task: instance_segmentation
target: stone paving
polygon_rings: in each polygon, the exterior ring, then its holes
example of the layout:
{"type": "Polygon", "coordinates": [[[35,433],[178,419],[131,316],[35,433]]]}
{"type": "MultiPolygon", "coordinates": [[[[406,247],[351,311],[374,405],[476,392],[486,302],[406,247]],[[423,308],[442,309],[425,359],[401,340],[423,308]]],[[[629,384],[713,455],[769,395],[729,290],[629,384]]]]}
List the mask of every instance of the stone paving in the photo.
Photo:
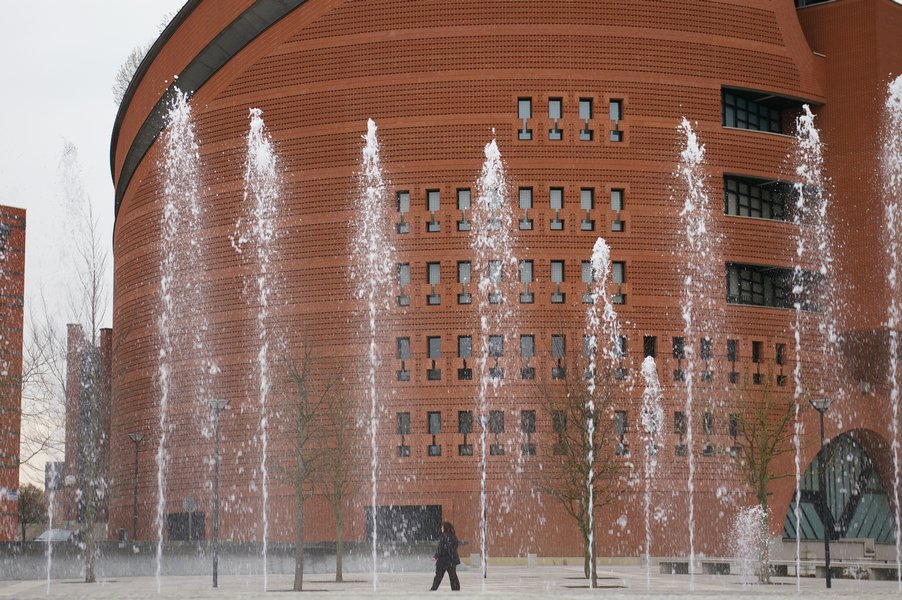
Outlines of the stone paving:
{"type": "MultiPolygon", "coordinates": [[[[569,566],[490,566],[488,579],[483,581],[479,569],[461,568],[459,573],[463,591],[454,597],[486,597],[497,599],[605,597],[610,598],[699,598],[740,600],[746,598],[772,597],[817,598],[826,594],[832,597],[863,599],[876,598],[902,598],[896,581],[859,581],[848,579],[833,580],[833,590],[825,591],[824,579],[806,578],[801,579],[801,593],[797,593],[795,578],[777,578],[772,586],[744,586],[737,575],[723,576],[695,575],[693,591],[689,589],[690,576],[653,574],[648,583],[644,567],[613,567],[600,570],[599,589],[589,590],[578,567],[569,566]]],[[[159,592],[155,577],[116,577],[90,584],[72,580],[37,581],[0,581],[0,597],[20,600],[54,598],[116,599],[161,598],[187,599],[191,598],[246,599],[267,596],[277,598],[339,598],[346,600],[361,598],[423,598],[431,584],[432,573],[421,571],[402,573],[379,573],[374,591],[371,573],[346,573],[345,583],[336,583],[326,574],[314,574],[305,579],[305,593],[290,592],[292,578],[287,575],[270,575],[267,582],[268,592],[264,593],[262,576],[222,575],[219,589],[211,589],[212,577],[186,576],[161,578],[159,592]]],[[[447,578],[437,596],[451,595],[447,578]]]]}

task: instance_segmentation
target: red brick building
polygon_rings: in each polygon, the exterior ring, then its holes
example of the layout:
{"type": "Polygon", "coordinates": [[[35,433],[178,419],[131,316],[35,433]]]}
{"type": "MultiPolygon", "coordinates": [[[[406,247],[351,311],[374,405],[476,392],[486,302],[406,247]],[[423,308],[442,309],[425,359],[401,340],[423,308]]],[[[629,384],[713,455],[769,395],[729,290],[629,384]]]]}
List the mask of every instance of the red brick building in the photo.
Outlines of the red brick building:
{"type": "MultiPolygon", "coordinates": [[[[902,6],[887,0],[842,0],[798,8],[790,0],[659,2],[451,2],[232,0],[228,2],[189,1],[151,49],[125,96],[114,129],[110,159],[116,188],[114,328],[120,341],[112,353],[110,529],[131,524],[133,485],[139,490],[138,538],[153,539],[160,432],[158,381],[162,191],[160,134],[175,83],[190,91],[202,165],[203,249],[209,344],[220,370],[209,395],[231,401],[223,417],[223,537],[258,540],[262,534],[257,401],[253,367],[257,351],[256,313],[242,292],[255,269],[229,245],[242,205],[248,108],[260,108],[279,152],[283,175],[283,213],[278,222],[280,303],[273,313],[293,352],[307,344],[345,375],[364,413],[363,365],[368,341],[348,274],[361,137],[371,116],[379,125],[383,164],[391,183],[394,234],[402,296],[381,327],[378,505],[397,517],[420,510],[452,520],[475,550],[479,537],[479,453],[461,450],[479,436],[475,425],[467,438],[464,414],[475,410],[478,381],[461,377],[467,358],[464,348],[480,337],[474,304],[459,303],[461,265],[473,259],[467,231],[460,228],[493,129],[508,171],[512,205],[518,223],[516,256],[529,264],[518,281],[535,299],[519,305],[517,330],[502,332],[505,385],[488,403],[498,416],[489,438],[505,451],[487,459],[491,556],[579,554],[575,525],[536,482],[543,465],[554,461],[555,422],[543,405],[545,391],[562,389],[554,376],[561,348],[578,355],[585,319],[583,265],[599,235],[608,240],[618,271],[628,382],[609,415],[632,454],[617,457],[626,476],[615,501],[599,514],[602,555],[638,556],[643,543],[638,367],[645,355],[654,354],[665,391],[666,432],[654,491],[660,518],[655,522],[653,555],[687,553],[687,453],[696,459],[697,551],[723,555],[736,508],[752,502],[727,450],[737,444],[731,414],[746,409],[737,398],[760,399],[765,382],[783,405],[792,401],[791,373],[802,362],[803,466],[817,456],[817,414],[807,404],[820,357],[794,351],[791,302],[730,293],[730,285],[786,287],[798,230],[783,214],[792,180],[793,120],[805,102],[813,107],[827,145],[827,167],[833,183],[844,353],[835,367],[838,402],[831,410],[827,436],[850,440],[869,467],[852,475],[872,482],[883,528],[863,533],[854,517],[841,532],[887,541],[893,532],[885,484],[892,481],[886,380],[884,259],[874,239],[881,209],[874,165],[881,98],[888,80],[902,71],[902,6]],[[685,449],[683,369],[680,266],[673,251],[682,241],[672,176],[681,144],[676,127],[685,115],[707,147],[706,164],[726,275],[706,366],[713,375],[696,386],[694,447],[685,449]],[[144,433],[143,447],[129,441],[131,432],[144,433]]],[[[173,360],[173,401],[168,418],[167,514],[179,514],[185,496],[197,498],[200,512],[210,513],[211,440],[204,401],[184,396],[197,356],[185,351],[173,360]]],[[[274,425],[270,442],[270,536],[285,541],[293,536],[292,488],[277,474],[291,468],[291,428],[274,425]]],[[[308,539],[333,540],[332,516],[322,495],[314,495],[308,514],[308,539]]],[[[772,486],[772,533],[780,534],[795,491],[791,478],[772,486]]],[[[368,486],[363,486],[351,507],[348,536],[359,541],[367,537],[368,486]]],[[[270,410],[284,418],[289,387],[279,378],[270,410]]],[[[814,316],[805,317],[804,350],[817,344],[814,316]]],[[[790,472],[794,458],[784,454],[775,469],[790,472]]],[[[823,527],[815,518],[804,535],[816,538],[823,527]]],[[[856,515],[858,498],[840,504],[856,515]]],[[[369,440],[360,439],[360,452],[369,457],[369,440]]]]}
{"type": "Polygon", "coordinates": [[[18,505],[15,498],[19,487],[19,463],[21,416],[21,384],[23,336],[23,310],[26,218],[24,209],[1,206],[0,211],[0,541],[18,540],[18,505]]]}

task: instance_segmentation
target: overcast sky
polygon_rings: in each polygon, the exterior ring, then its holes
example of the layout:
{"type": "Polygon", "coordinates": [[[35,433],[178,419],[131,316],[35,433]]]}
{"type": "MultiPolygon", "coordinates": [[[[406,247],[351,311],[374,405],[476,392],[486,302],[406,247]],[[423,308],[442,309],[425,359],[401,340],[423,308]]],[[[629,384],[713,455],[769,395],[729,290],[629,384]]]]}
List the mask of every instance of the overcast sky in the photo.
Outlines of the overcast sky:
{"type": "MultiPolygon", "coordinates": [[[[109,158],[111,132],[117,109],[111,90],[117,70],[134,47],[147,44],[156,38],[164,16],[176,13],[185,0],[0,0],[0,11],[5,25],[0,40],[0,75],[4,91],[0,95],[0,112],[3,124],[0,139],[0,203],[27,209],[26,252],[26,313],[41,289],[56,309],[59,321],[70,321],[61,285],[70,280],[63,237],[66,214],[60,182],[60,160],[65,140],[76,146],[85,189],[102,224],[102,236],[107,248],[111,248],[113,213],[113,194],[109,158]]],[[[108,278],[111,286],[112,255],[110,250],[108,278]]],[[[111,313],[104,324],[109,327],[111,313]]]]}

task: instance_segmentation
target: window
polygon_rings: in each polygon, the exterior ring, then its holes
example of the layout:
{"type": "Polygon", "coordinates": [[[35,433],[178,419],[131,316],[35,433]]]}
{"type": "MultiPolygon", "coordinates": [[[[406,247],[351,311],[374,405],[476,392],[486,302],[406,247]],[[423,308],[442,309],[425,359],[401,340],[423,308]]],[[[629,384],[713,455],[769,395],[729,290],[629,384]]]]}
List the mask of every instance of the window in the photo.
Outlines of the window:
{"type": "Polygon", "coordinates": [[[533,260],[522,260],[519,264],[519,272],[520,282],[527,285],[533,281],[533,260]]]}
{"type": "Polygon", "coordinates": [[[472,336],[458,336],[458,357],[464,359],[468,359],[472,357],[472,336]]]}
{"type": "Polygon", "coordinates": [[[397,200],[398,210],[402,215],[408,213],[410,210],[410,195],[408,191],[398,191],[396,196],[397,200]]]}
{"type": "Polygon", "coordinates": [[[552,126],[549,130],[549,140],[562,140],[562,131],[558,126],[558,122],[562,117],[562,99],[558,98],[553,98],[549,100],[548,108],[549,112],[549,118],[552,122],[552,126]]]}
{"type": "Polygon", "coordinates": [[[675,432],[681,436],[685,435],[687,423],[686,422],[686,414],[681,411],[675,411],[674,414],[674,428],[675,432]]]}
{"type": "Polygon", "coordinates": [[[700,355],[702,360],[707,361],[712,360],[713,356],[713,343],[711,339],[704,336],[700,341],[700,355]]]}
{"type": "Polygon", "coordinates": [[[684,358],[684,337],[672,337],[672,354],[674,359],[680,360],[684,358]]]}
{"type": "Polygon", "coordinates": [[[399,286],[406,286],[410,284],[410,267],[409,263],[398,263],[397,266],[397,281],[399,286]]]}
{"type": "Polygon", "coordinates": [[[441,412],[428,412],[427,417],[428,433],[431,435],[437,435],[441,433],[441,412]]]}
{"type": "Polygon", "coordinates": [[[610,194],[611,204],[611,210],[618,212],[624,210],[624,190],[620,189],[612,189],[610,194]]]}
{"type": "Polygon", "coordinates": [[[440,359],[441,355],[441,337],[435,336],[427,337],[428,358],[434,361],[440,359]]]}
{"type": "Polygon", "coordinates": [[[735,363],[738,359],[738,354],[737,352],[738,344],[737,340],[733,339],[727,339],[727,360],[735,363]]]}
{"type": "Polygon", "coordinates": [[[533,201],[532,188],[519,188],[519,207],[524,210],[530,210],[533,206],[533,201]]]}
{"type": "Polygon", "coordinates": [[[432,213],[438,212],[440,209],[440,190],[427,190],[427,210],[432,213]]]}
{"type": "Polygon", "coordinates": [[[500,410],[492,410],[489,414],[488,427],[489,425],[489,432],[493,434],[499,434],[504,432],[504,412],[500,410]]]}
{"type": "Polygon", "coordinates": [[[463,211],[469,210],[471,206],[471,193],[470,189],[457,189],[457,206],[458,210],[463,211]]]}
{"type": "Polygon", "coordinates": [[[427,282],[431,285],[435,286],[440,284],[440,263],[427,263],[427,282]]]}
{"type": "Polygon", "coordinates": [[[752,341],[752,362],[757,364],[762,362],[762,357],[763,343],[760,341],[752,341]]]}
{"type": "Polygon", "coordinates": [[[579,101],[579,119],[583,122],[583,126],[580,130],[579,135],[579,141],[591,141],[593,138],[593,131],[589,127],[589,122],[593,116],[593,100],[590,98],[581,98],[579,101]]]}
{"type": "Polygon", "coordinates": [[[397,415],[397,433],[400,435],[409,435],[411,431],[410,428],[410,412],[398,412],[397,415]]]}
{"type": "Polygon", "coordinates": [[[525,433],[536,433],[536,410],[523,410],[521,413],[521,417],[520,421],[521,431],[525,433]]]}
{"type": "Polygon", "coordinates": [[[594,209],[594,189],[590,188],[584,188],[580,190],[580,206],[582,210],[589,211],[594,209]]]}
{"type": "Polygon", "coordinates": [[[500,260],[489,260],[489,281],[493,284],[497,285],[501,282],[502,276],[502,264],[500,260]]]}
{"type": "Polygon", "coordinates": [[[625,283],[625,262],[619,261],[615,261],[611,263],[612,271],[612,280],[614,283],[619,285],[625,283]]]}
{"type": "Polygon", "coordinates": [[[619,122],[623,116],[623,111],[622,100],[615,100],[611,99],[609,107],[609,119],[614,122],[614,125],[610,132],[610,142],[621,142],[623,139],[623,133],[619,127],[619,122]]]}
{"type": "Polygon", "coordinates": [[[643,336],[643,357],[656,357],[656,336],[643,336]]]}
{"type": "Polygon", "coordinates": [[[587,285],[591,284],[594,280],[594,270],[592,266],[591,261],[581,261],[581,281],[587,285]]]}
{"type": "Polygon", "coordinates": [[[729,428],[728,432],[730,437],[735,438],[739,436],[740,423],[738,414],[729,414],[729,428]]]}
{"type": "MultiPolygon", "coordinates": [[[[782,308],[792,308],[792,303],[790,299],[792,271],[788,269],[741,264],[727,263],[727,303],[746,304],[782,308]]],[[[802,305],[812,308],[807,302],[802,305]]]]}
{"type": "Polygon", "coordinates": [[[458,283],[463,284],[469,284],[471,280],[471,265],[470,261],[459,261],[457,264],[457,275],[458,283]]]}
{"type": "Polygon", "coordinates": [[[550,207],[553,210],[557,211],[562,210],[563,206],[564,198],[564,192],[563,188],[551,188],[549,193],[550,207]]]}
{"type": "Polygon", "coordinates": [[[555,359],[562,359],[565,354],[565,335],[552,335],[552,357],[555,359]]]}
{"type": "Polygon", "coordinates": [[[489,335],[489,355],[495,358],[502,357],[503,353],[504,339],[502,335],[489,335]]]}
{"type": "Polygon", "coordinates": [[[615,411],[614,416],[614,430],[617,436],[621,437],[625,435],[628,430],[627,411],[615,411]]]}
{"type": "Polygon", "coordinates": [[[712,435],[714,432],[714,415],[711,411],[707,411],[703,413],[702,425],[703,431],[706,435],[712,435]]]}
{"type": "Polygon", "coordinates": [[[551,281],[556,284],[561,284],[564,280],[564,272],[565,262],[562,260],[551,260],[551,281]]]}
{"type": "Polygon", "coordinates": [[[742,92],[735,90],[722,89],[722,126],[778,133],[782,133],[782,114],[778,104],[785,101],[770,94],[742,92]]]}
{"type": "Polygon", "coordinates": [[[775,364],[779,365],[781,366],[785,364],[786,344],[780,343],[775,344],[775,364]]]}
{"type": "Polygon", "coordinates": [[[458,411],[458,432],[462,434],[468,434],[472,432],[473,419],[473,415],[472,411],[458,411]]]}
{"type": "Polygon", "coordinates": [[[527,359],[532,358],[534,355],[535,347],[534,336],[529,334],[520,336],[520,353],[522,358],[527,359]]]}
{"type": "Polygon", "coordinates": [[[401,360],[409,360],[410,356],[410,337],[400,337],[396,339],[396,357],[401,360]]]}
{"type": "Polygon", "coordinates": [[[532,98],[518,98],[518,118],[522,123],[522,127],[518,131],[518,140],[532,140],[532,130],[528,128],[528,121],[532,115],[532,98]]]}
{"type": "Polygon", "coordinates": [[[724,176],[724,186],[725,214],[731,215],[778,220],[785,220],[786,208],[791,203],[787,201],[793,193],[793,185],[783,182],[733,176],[724,176]]]}
{"type": "Polygon", "coordinates": [[[597,336],[593,335],[583,335],[583,353],[585,357],[589,357],[597,351],[598,345],[597,336]]]}

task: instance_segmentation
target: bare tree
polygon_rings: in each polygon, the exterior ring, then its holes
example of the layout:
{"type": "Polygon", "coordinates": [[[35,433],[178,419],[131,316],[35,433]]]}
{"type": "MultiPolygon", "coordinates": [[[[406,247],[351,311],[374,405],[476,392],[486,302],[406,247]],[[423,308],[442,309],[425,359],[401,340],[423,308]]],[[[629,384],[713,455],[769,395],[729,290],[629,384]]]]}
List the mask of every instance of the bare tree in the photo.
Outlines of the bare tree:
{"type": "Polygon", "coordinates": [[[334,386],[329,403],[330,409],[324,415],[327,429],[331,435],[331,442],[322,450],[322,460],[321,481],[323,494],[329,503],[335,517],[336,539],[336,565],[335,582],[343,582],[344,527],[345,515],[348,501],[355,496],[362,483],[360,475],[364,453],[357,451],[358,440],[362,439],[361,431],[362,427],[357,417],[357,408],[343,381],[334,386]]]}
{"type": "Polygon", "coordinates": [[[731,453],[734,457],[736,466],[755,497],[761,516],[759,539],[758,580],[769,583],[771,574],[768,539],[768,525],[770,486],[772,481],[790,476],[790,472],[776,471],[773,466],[776,459],[792,449],[793,432],[791,426],[794,404],[789,396],[775,394],[772,387],[773,376],[769,372],[759,389],[751,390],[745,384],[738,389],[734,404],[736,411],[731,416],[733,432],[738,442],[731,453]]]}
{"type": "Polygon", "coordinates": [[[612,501],[622,486],[625,469],[619,456],[620,441],[615,432],[613,404],[618,383],[615,378],[615,368],[606,362],[598,367],[594,400],[594,409],[590,408],[588,383],[581,360],[571,358],[566,368],[559,363],[554,373],[560,381],[542,385],[542,403],[552,422],[553,436],[553,456],[542,464],[539,482],[540,489],[558,501],[570,517],[574,519],[581,533],[584,551],[584,574],[597,586],[596,565],[590,559],[595,553],[590,551],[590,540],[598,540],[590,528],[590,522],[595,523],[599,509],[612,501]],[[595,434],[590,442],[586,427],[590,418],[595,420],[595,434]],[[588,459],[590,447],[594,458],[590,463],[588,459]],[[589,485],[593,490],[591,503],[589,496],[589,485]]]}

